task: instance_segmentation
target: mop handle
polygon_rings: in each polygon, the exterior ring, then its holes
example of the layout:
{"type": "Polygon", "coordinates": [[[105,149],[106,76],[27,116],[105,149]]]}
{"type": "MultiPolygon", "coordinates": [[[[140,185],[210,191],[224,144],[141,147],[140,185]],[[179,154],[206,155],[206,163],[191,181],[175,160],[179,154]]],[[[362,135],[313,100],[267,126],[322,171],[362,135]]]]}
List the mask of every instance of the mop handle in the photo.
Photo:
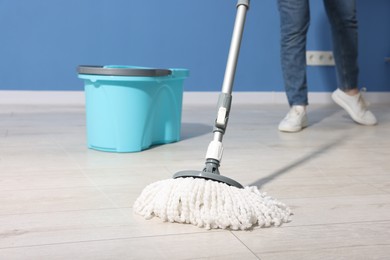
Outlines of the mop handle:
{"type": "Polygon", "coordinates": [[[222,143],[222,137],[225,132],[227,125],[231,104],[232,96],[231,96],[237,64],[242,39],[246,16],[247,11],[249,8],[249,0],[238,0],[237,7],[237,12],[233,32],[227,61],[223,83],[217,106],[218,110],[217,117],[215,124],[214,133],[214,140],[222,143]]]}
{"type": "Polygon", "coordinates": [[[243,33],[246,16],[247,11],[249,8],[249,0],[238,0],[237,7],[237,11],[235,23],[232,38],[226,67],[223,84],[222,88],[222,92],[225,93],[231,94],[232,92],[234,80],[237,64],[243,33]]]}
{"type": "Polygon", "coordinates": [[[208,147],[206,155],[206,165],[204,171],[209,172],[218,173],[219,164],[222,158],[223,150],[222,140],[226,130],[230,111],[232,96],[231,96],[237,64],[245,22],[247,10],[249,9],[249,0],[238,0],[237,7],[237,12],[233,32],[224,78],[222,87],[222,91],[219,96],[217,107],[218,109],[213,132],[214,134],[213,139],[208,147]]]}

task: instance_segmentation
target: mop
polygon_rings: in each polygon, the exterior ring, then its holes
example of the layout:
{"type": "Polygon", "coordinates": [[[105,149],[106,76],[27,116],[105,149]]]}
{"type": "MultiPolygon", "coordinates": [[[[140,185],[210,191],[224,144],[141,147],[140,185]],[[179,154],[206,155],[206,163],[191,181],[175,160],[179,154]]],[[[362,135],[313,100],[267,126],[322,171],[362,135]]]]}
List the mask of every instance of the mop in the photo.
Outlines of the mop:
{"type": "Polygon", "coordinates": [[[225,133],[228,121],[232,98],[232,89],[247,11],[249,7],[249,0],[239,0],[237,4],[237,13],[226,68],[222,89],[217,104],[217,115],[213,132],[214,136],[207,149],[205,167],[200,171],[182,171],[175,174],[172,179],[158,181],[146,186],[135,202],[133,208],[135,213],[143,216],[147,219],[158,217],[167,222],[185,223],[208,229],[218,229],[244,230],[256,227],[264,227],[277,226],[290,221],[291,211],[285,204],[259,191],[258,187],[252,186],[244,187],[236,181],[220,174],[219,169],[223,151],[222,139],[225,133]]]}

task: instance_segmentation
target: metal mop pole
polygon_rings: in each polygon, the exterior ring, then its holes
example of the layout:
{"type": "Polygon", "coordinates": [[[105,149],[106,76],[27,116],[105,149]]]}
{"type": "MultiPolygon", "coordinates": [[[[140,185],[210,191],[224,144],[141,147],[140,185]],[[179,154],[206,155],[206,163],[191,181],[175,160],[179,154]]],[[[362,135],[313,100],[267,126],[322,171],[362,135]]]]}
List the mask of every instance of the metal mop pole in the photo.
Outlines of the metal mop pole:
{"type": "Polygon", "coordinates": [[[217,106],[218,109],[217,118],[215,122],[215,126],[213,131],[214,135],[213,141],[210,144],[207,152],[205,171],[219,174],[218,168],[222,157],[223,148],[222,143],[223,136],[226,130],[231,106],[232,96],[232,92],[234,81],[237,64],[243,33],[247,10],[249,9],[249,0],[239,0],[237,4],[237,13],[233,33],[226,67],[222,89],[222,93],[220,94],[217,106]]]}
{"type": "Polygon", "coordinates": [[[174,175],[174,178],[183,177],[197,177],[214,180],[226,183],[232,186],[242,188],[242,185],[235,181],[219,174],[219,170],[220,162],[222,158],[223,150],[222,140],[227,126],[231,106],[233,85],[237,64],[242,38],[246,16],[250,4],[250,0],[238,0],[237,5],[237,12],[230,47],[222,88],[217,105],[217,117],[215,121],[215,125],[213,131],[214,136],[208,147],[206,155],[206,162],[204,168],[201,172],[197,171],[185,171],[179,172],[174,175]]]}

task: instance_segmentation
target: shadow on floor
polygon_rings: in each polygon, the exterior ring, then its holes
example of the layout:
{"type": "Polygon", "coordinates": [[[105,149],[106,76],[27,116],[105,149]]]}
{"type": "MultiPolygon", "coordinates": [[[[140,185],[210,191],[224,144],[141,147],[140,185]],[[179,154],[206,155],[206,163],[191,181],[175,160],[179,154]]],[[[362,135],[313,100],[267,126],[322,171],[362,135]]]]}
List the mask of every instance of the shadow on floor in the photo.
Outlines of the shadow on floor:
{"type": "Polygon", "coordinates": [[[251,186],[255,186],[259,188],[259,189],[264,185],[276,179],[280,176],[285,174],[294,169],[315,158],[320,156],[330,150],[340,145],[346,140],[347,136],[343,136],[343,137],[337,139],[328,144],[322,146],[315,151],[287,165],[273,173],[250,184],[248,185],[251,186]]]}
{"type": "Polygon", "coordinates": [[[313,109],[308,108],[308,118],[310,126],[312,126],[320,123],[324,120],[330,117],[341,110],[341,108],[336,105],[332,106],[325,106],[317,107],[313,109]]]}
{"type": "MultiPolygon", "coordinates": [[[[213,133],[212,132],[212,126],[204,124],[196,123],[182,123],[181,128],[181,132],[180,141],[193,138],[207,134],[213,133]]],[[[155,144],[145,150],[151,150],[157,148],[161,146],[165,146],[167,144],[166,143],[162,144],[155,144]]]]}
{"type": "Polygon", "coordinates": [[[213,127],[209,125],[197,123],[182,123],[181,134],[181,140],[184,140],[189,139],[207,134],[211,134],[213,129],[213,127]]]}

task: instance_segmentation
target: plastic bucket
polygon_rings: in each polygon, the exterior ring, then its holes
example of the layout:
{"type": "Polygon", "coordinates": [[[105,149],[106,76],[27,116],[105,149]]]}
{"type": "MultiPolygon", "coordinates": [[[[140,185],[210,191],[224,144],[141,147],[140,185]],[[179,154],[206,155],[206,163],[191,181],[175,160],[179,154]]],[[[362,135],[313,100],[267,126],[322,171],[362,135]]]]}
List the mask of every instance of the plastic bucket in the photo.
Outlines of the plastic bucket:
{"type": "Polygon", "coordinates": [[[137,152],[148,148],[153,145],[171,143],[180,140],[183,87],[183,82],[188,76],[190,72],[186,69],[161,69],[127,66],[78,66],[78,77],[84,80],[86,104],[87,140],[89,148],[97,150],[112,152],[137,152]]]}

